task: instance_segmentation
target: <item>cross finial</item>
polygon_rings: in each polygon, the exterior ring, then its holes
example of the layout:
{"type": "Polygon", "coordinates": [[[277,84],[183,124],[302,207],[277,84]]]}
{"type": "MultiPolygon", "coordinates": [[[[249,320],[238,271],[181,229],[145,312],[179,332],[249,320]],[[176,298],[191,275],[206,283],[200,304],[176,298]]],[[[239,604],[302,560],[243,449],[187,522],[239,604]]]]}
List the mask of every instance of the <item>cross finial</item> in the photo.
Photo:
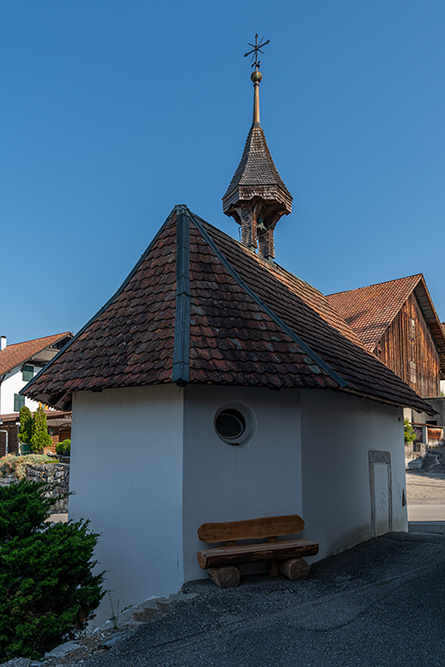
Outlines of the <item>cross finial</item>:
{"type": "Polygon", "coordinates": [[[258,60],[258,53],[265,53],[261,49],[268,44],[269,44],[270,40],[264,41],[264,37],[260,39],[260,43],[258,43],[258,33],[255,36],[255,44],[248,43],[252,48],[252,50],[244,54],[244,58],[252,54],[251,62],[251,66],[258,70],[262,62],[258,60]]]}

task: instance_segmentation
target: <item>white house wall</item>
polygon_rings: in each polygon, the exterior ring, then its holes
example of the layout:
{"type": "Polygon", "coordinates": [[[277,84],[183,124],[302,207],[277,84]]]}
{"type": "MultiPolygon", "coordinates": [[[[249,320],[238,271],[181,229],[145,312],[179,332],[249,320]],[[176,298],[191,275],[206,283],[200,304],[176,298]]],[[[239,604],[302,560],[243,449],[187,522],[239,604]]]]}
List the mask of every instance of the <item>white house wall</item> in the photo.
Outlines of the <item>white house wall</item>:
{"type": "MultiPolygon", "coordinates": [[[[22,373],[21,369],[23,364],[9,371],[0,385],[0,414],[11,414],[15,412],[14,407],[14,394],[18,394],[21,389],[26,386],[27,382],[22,379],[22,373]]],[[[25,397],[25,404],[33,413],[38,407],[39,403],[25,397]]]]}
{"type": "MultiPolygon", "coordinates": [[[[99,560],[99,570],[107,570],[105,584],[106,589],[110,589],[115,607],[119,599],[121,609],[127,605],[140,602],[153,595],[164,596],[177,591],[183,583],[182,540],[182,458],[183,390],[171,385],[167,386],[106,390],[101,393],[79,392],[74,396],[73,408],[70,489],[74,493],[69,502],[69,518],[77,520],[83,517],[91,520],[91,529],[100,534],[95,557],[99,560]]],[[[111,615],[110,601],[107,595],[100,607],[96,621],[101,622],[111,615]]]]}
{"type": "Polygon", "coordinates": [[[295,513],[302,514],[300,418],[299,390],[276,391],[238,387],[198,386],[188,385],[185,390],[184,417],[184,575],[185,581],[208,576],[197,564],[197,551],[206,545],[198,540],[197,529],[204,522],[226,521],[295,513]],[[229,403],[244,404],[253,410],[257,422],[255,436],[243,446],[232,446],[225,443],[217,436],[214,427],[215,414],[220,407],[229,403]]]}
{"type": "Polygon", "coordinates": [[[315,390],[301,390],[302,432],[303,498],[303,516],[306,522],[305,536],[320,543],[320,550],[316,560],[338,552],[373,537],[372,514],[374,510],[376,527],[375,535],[390,529],[397,531],[407,531],[407,519],[406,508],[403,504],[405,485],[403,428],[403,414],[401,409],[338,392],[315,390]],[[381,519],[389,502],[392,526],[385,526],[381,519]],[[390,492],[386,483],[388,468],[386,461],[390,459],[390,492]],[[374,508],[372,511],[370,472],[373,477],[374,508]]]}

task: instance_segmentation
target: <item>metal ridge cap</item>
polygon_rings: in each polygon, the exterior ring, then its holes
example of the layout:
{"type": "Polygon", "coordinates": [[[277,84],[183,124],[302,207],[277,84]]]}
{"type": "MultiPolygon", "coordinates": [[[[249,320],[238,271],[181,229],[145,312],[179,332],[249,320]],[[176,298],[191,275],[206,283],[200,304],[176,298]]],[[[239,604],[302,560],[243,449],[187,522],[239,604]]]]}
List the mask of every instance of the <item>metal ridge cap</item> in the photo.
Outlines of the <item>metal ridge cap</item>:
{"type": "Polygon", "coordinates": [[[186,207],[177,208],[176,239],[176,304],[172,374],[172,381],[183,387],[189,380],[190,354],[190,229],[190,210],[186,207]]]}
{"type": "Polygon", "coordinates": [[[318,366],[342,388],[348,387],[348,383],[287,325],[274,312],[270,307],[266,305],[263,301],[242,279],[218,247],[209,234],[202,225],[198,216],[190,212],[190,216],[191,220],[202,234],[209,246],[214,252],[237,283],[260,307],[301,349],[318,366]]]}

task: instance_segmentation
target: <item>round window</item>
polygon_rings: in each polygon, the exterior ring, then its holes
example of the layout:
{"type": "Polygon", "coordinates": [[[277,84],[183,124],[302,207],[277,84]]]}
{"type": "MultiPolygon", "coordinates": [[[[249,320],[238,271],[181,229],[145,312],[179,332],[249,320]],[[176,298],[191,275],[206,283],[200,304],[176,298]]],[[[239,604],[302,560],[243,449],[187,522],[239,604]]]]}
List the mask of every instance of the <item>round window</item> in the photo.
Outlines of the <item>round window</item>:
{"type": "Polygon", "coordinates": [[[232,445],[242,445],[253,437],[256,429],[256,422],[253,410],[244,405],[234,403],[226,405],[219,409],[215,416],[214,425],[215,430],[220,439],[226,443],[232,445]]]}
{"type": "Polygon", "coordinates": [[[246,427],[246,422],[244,417],[240,411],[233,409],[225,409],[216,417],[215,426],[217,433],[224,438],[229,439],[236,439],[242,436],[246,427]]]}

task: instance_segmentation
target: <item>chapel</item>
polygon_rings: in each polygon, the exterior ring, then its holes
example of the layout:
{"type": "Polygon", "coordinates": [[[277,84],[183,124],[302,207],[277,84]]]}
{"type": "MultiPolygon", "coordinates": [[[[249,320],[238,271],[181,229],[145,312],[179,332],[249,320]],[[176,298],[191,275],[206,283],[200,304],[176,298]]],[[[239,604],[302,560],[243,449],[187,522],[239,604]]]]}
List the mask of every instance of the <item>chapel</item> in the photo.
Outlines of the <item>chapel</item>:
{"type": "Polygon", "coordinates": [[[304,535],[320,544],[320,559],[384,532],[407,529],[403,434],[403,407],[432,413],[431,407],[366,348],[360,339],[321,292],[280,266],[275,256],[274,235],[281,217],[291,213],[292,198],[273,161],[260,121],[259,92],[261,77],[259,63],[255,61],[252,79],[254,90],[253,120],[240,162],[223,197],[223,211],[241,227],[241,242],[191,212],[186,205],[176,205],[120,288],[98,312],[24,389],[27,396],[63,410],[73,408],[70,519],[89,518],[93,529],[101,534],[96,556],[107,573],[107,586],[122,606],[178,591],[185,581],[207,576],[196,560],[201,545],[196,531],[202,523],[298,513],[306,522],[304,535]]]}

